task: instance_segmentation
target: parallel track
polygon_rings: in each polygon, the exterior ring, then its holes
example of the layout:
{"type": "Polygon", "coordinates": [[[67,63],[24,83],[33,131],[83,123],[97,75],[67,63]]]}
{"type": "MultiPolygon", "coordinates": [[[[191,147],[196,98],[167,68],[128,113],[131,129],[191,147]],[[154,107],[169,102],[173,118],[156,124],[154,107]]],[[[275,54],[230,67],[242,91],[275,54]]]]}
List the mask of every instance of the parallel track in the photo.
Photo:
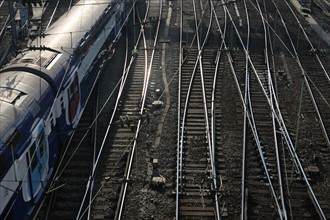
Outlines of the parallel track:
{"type": "MultiPolygon", "coordinates": [[[[203,41],[207,35],[211,4],[205,1],[182,1],[184,31],[181,35],[179,68],[178,143],[177,168],[172,183],[176,182],[176,217],[182,219],[219,219],[228,217],[236,219],[324,219],[330,216],[327,198],[322,195],[322,188],[327,187],[326,176],[329,172],[330,156],[329,145],[325,137],[330,131],[329,98],[328,59],[309,52],[311,46],[285,2],[274,1],[268,2],[248,0],[233,3],[217,2],[211,30],[212,34],[204,46],[203,41]],[[285,28],[280,18],[284,16],[289,19],[285,28]],[[280,8],[281,16],[276,11],[276,7],[280,8]],[[267,41],[267,54],[265,48],[265,37],[267,41]],[[248,18],[253,28],[248,27],[248,18]],[[316,106],[320,113],[315,115],[316,106]],[[220,18],[218,26],[215,17],[220,18]],[[262,23],[261,14],[266,20],[262,23]],[[231,16],[227,22],[225,16],[231,16]],[[245,3],[249,9],[245,11],[245,3]],[[321,118],[324,126],[320,126],[321,118]]],[[[159,71],[161,57],[158,50],[153,57],[154,64],[150,65],[151,51],[161,48],[151,39],[159,37],[153,30],[157,23],[158,1],[151,1],[153,10],[137,25],[144,29],[145,39],[137,48],[139,52],[130,70],[120,103],[107,138],[97,135],[96,140],[105,140],[103,152],[96,172],[90,214],[92,219],[127,219],[138,213],[138,217],[150,217],[143,204],[133,204],[141,197],[141,203],[158,201],[147,196],[158,191],[147,186],[151,176],[158,175],[158,169],[150,171],[151,160],[155,149],[149,136],[148,120],[151,103],[158,96],[151,91],[157,80],[151,73],[159,71]]],[[[91,137],[83,152],[76,153],[77,161],[73,160],[60,183],[56,198],[62,202],[54,205],[53,218],[75,218],[81,202],[73,191],[84,190],[89,176],[79,175],[72,168],[80,167],[78,160],[87,159],[84,164],[91,164],[93,156],[84,154],[89,150],[88,144],[93,142],[91,137]]],[[[87,108],[90,119],[83,119],[78,131],[87,129],[93,115],[87,108]]],[[[86,172],[90,172],[90,166],[81,165],[86,172]]],[[[107,125],[99,125],[98,135],[107,125]]],[[[100,120],[108,122],[109,113],[100,120]]],[[[84,206],[82,211],[86,217],[88,207],[84,206]]],[[[314,46],[318,42],[311,36],[314,46]]],[[[112,79],[105,78],[103,84],[112,79]]],[[[91,102],[91,107],[97,105],[91,102]]]]}

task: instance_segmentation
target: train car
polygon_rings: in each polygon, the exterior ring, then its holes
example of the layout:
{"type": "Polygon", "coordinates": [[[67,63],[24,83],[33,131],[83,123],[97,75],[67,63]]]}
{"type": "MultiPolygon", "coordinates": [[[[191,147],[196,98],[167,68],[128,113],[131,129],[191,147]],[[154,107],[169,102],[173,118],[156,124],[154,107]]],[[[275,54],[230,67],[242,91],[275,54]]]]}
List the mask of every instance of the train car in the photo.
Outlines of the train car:
{"type": "Polygon", "coordinates": [[[125,7],[124,2],[105,0],[81,0],[59,19],[44,33],[43,37],[37,38],[27,50],[19,55],[0,71],[0,219],[28,219],[38,203],[44,195],[54,175],[54,171],[60,157],[61,148],[65,145],[68,138],[76,128],[90,94],[99,76],[100,71],[91,71],[99,64],[100,50],[104,56],[105,47],[112,51],[111,42],[116,41],[120,35],[120,31],[126,20],[125,7]]]}

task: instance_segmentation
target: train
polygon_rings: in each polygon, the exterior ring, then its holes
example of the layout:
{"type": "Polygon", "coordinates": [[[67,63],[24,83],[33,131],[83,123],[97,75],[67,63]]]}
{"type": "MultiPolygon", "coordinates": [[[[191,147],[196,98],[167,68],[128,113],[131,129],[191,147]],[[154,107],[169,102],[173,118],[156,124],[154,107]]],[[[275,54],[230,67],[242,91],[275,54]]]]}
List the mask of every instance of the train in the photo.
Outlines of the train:
{"type": "Polygon", "coordinates": [[[113,51],[127,20],[124,1],[98,0],[80,0],[56,21],[41,35],[31,42],[29,47],[22,51],[5,66],[0,71],[0,219],[30,219],[46,193],[54,177],[61,155],[61,151],[77,126],[92,91],[102,71],[99,71],[107,58],[113,51]]]}

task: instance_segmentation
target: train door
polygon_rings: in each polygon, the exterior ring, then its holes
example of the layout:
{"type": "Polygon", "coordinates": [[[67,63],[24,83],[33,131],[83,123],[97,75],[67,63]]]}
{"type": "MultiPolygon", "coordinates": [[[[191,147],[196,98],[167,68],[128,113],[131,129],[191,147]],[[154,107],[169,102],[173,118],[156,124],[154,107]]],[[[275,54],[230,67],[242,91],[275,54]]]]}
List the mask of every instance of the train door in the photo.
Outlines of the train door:
{"type": "Polygon", "coordinates": [[[32,133],[32,139],[33,141],[31,146],[29,150],[29,160],[30,168],[29,166],[30,178],[30,188],[32,192],[30,193],[31,197],[35,197],[42,187],[47,175],[48,167],[48,140],[45,135],[44,122],[41,120],[32,133]]]}
{"type": "Polygon", "coordinates": [[[80,100],[80,95],[79,82],[77,73],[75,73],[74,78],[69,87],[69,92],[68,90],[69,98],[69,118],[71,123],[73,123],[77,114],[79,108],[80,100]]]}

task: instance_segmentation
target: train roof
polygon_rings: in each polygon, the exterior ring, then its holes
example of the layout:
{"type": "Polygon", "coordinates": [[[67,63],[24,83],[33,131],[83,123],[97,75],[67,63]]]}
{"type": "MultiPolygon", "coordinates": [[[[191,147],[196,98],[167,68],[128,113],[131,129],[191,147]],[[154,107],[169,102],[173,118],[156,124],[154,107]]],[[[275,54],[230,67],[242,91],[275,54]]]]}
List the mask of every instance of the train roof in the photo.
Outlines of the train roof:
{"type": "Polygon", "coordinates": [[[14,59],[5,69],[15,64],[22,65],[33,64],[35,69],[40,69],[40,71],[44,72],[51,78],[54,83],[55,87],[59,85],[62,80],[65,71],[70,61],[70,57],[73,57],[74,49],[84,44],[84,40],[88,39],[93,26],[94,26],[103,13],[111,7],[110,5],[111,1],[107,0],[81,0],[66,13],[50,26],[50,27],[41,38],[36,38],[30,45],[27,51],[26,50],[14,59]]]}

